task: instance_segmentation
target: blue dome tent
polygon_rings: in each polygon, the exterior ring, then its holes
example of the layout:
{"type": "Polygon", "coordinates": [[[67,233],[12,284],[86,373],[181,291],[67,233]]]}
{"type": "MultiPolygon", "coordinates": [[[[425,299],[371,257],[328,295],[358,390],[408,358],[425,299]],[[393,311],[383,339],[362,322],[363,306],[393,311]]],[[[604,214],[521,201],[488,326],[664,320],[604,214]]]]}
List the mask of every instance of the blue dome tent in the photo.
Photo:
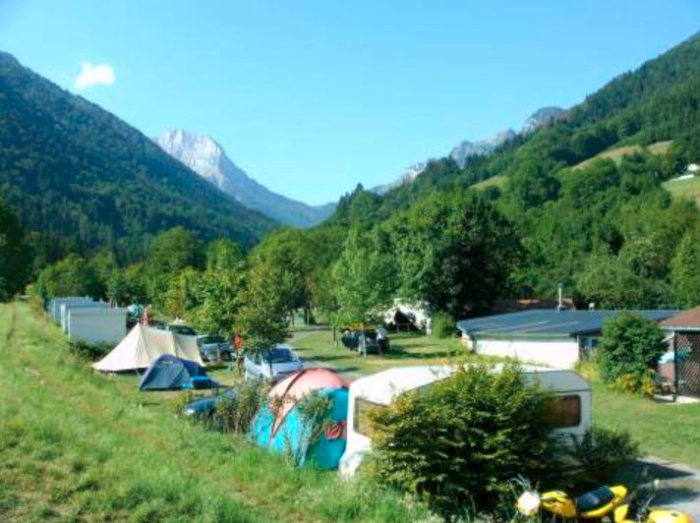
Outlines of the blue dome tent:
{"type": "Polygon", "coordinates": [[[195,389],[202,389],[215,387],[219,384],[208,377],[203,368],[195,362],[179,358],[169,354],[164,354],[157,358],[149,367],[140,380],[138,388],[142,391],[195,389]]]}

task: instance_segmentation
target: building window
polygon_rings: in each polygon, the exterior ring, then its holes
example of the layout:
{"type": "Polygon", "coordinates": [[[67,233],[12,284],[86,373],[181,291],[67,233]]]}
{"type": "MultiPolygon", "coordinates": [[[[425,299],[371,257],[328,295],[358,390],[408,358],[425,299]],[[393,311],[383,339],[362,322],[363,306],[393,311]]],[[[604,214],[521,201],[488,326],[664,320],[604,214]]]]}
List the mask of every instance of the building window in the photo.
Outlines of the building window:
{"type": "Polygon", "coordinates": [[[362,435],[369,437],[371,430],[371,420],[369,416],[369,411],[376,409],[384,409],[388,406],[372,402],[360,397],[356,397],[354,403],[354,412],[353,427],[354,431],[362,435]]]}
{"type": "Polygon", "coordinates": [[[554,398],[545,416],[545,420],[555,429],[569,428],[578,426],[581,421],[581,399],[578,394],[559,396],[554,398]]]}

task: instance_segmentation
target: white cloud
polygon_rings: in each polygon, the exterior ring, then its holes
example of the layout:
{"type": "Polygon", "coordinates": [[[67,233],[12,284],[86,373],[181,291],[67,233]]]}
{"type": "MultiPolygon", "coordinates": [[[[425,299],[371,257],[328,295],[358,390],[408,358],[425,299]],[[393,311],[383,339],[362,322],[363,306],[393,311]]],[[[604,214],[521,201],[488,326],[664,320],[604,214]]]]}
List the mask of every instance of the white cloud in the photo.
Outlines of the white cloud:
{"type": "Polygon", "coordinates": [[[95,65],[88,62],[81,62],[81,71],[74,81],[74,86],[76,90],[82,90],[95,85],[112,85],[116,79],[113,67],[107,64],[95,65]]]}

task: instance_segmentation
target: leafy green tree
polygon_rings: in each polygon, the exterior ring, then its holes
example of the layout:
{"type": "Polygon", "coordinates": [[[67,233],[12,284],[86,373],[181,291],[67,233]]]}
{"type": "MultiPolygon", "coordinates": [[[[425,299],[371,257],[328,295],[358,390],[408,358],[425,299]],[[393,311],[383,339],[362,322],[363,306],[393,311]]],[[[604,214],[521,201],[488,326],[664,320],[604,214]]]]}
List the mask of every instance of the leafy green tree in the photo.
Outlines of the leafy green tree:
{"type": "Polygon", "coordinates": [[[202,274],[191,267],[187,267],[171,278],[168,285],[166,292],[163,298],[164,307],[163,311],[171,316],[186,319],[191,321],[197,308],[201,303],[201,284],[202,274]]]}
{"type": "Polygon", "coordinates": [[[287,311],[280,287],[283,274],[277,267],[270,267],[260,264],[252,267],[248,276],[247,285],[243,294],[241,307],[236,321],[242,329],[245,350],[255,354],[261,354],[285,340],[287,332],[287,311]]]}
{"type": "Polygon", "coordinates": [[[425,301],[437,310],[446,311],[456,317],[487,311],[495,299],[504,294],[507,289],[511,271],[519,260],[522,254],[520,239],[514,226],[490,203],[471,194],[453,193],[435,193],[412,207],[408,213],[394,220],[393,227],[397,263],[399,268],[403,294],[408,298],[425,301]]]}
{"type": "Polygon", "coordinates": [[[13,210],[0,197],[0,301],[8,300],[13,295],[22,289],[29,275],[31,254],[26,243],[23,230],[13,210]]]}
{"type": "Polygon", "coordinates": [[[542,167],[541,161],[533,160],[528,160],[520,164],[515,172],[510,176],[507,188],[507,195],[509,199],[519,207],[523,209],[527,209],[540,206],[546,202],[557,198],[560,186],[559,180],[542,167]]]}
{"type": "Polygon", "coordinates": [[[52,298],[62,296],[90,296],[95,297],[99,296],[102,289],[102,285],[90,264],[83,258],[72,253],[64,259],[42,270],[38,277],[36,285],[37,293],[46,298],[52,298]]]}
{"type": "Polygon", "coordinates": [[[663,342],[665,336],[655,322],[640,315],[628,312],[622,312],[604,322],[601,341],[597,348],[597,357],[602,378],[609,384],[615,384],[622,378],[629,377],[630,388],[635,392],[644,392],[647,388],[660,357],[667,349],[663,342]]]}
{"type": "Polygon", "coordinates": [[[333,267],[333,278],[338,309],[337,323],[360,323],[374,320],[373,314],[379,313],[393,300],[396,283],[396,271],[392,257],[381,244],[382,232],[364,233],[358,229],[352,229],[348,235],[341,255],[333,267]]]}
{"type": "Polygon", "coordinates": [[[613,309],[630,308],[652,308],[660,304],[667,303],[669,299],[669,291],[665,283],[643,278],[626,265],[620,258],[609,255],[599,255],[590,257],[583,271],[578,274],[576,281],[578,291],[584,303],[594,303],[597,308],[613,309]]]}
{"type": "Polygon", "coordinates": [[[143,275],[149,299],[159,309],[166,307],[165,296],[171,281],[174,277],[186,268],[201,268],[204,256],[202,248],[199,242],[193,234],[181,227],[175,227],[159,234],[152,242],[148,257],[143,265],[144,275],[143,275]]]}
{"type": "Polygon", "coordinates": [[[671,283],[675,302],[681,307],[686,308],[690,308],[700,304],[700,242],[697,234],[693,232],[689,232],[683,236],[679,245],[671,265],[671,283]]]}
{"type": "Polygon", "coordinates": [[[226,335],[232,335],[236,327],[236,319],[241,308],[246,278],[246,261],[239,247],[234,243],[227,240],[217,240],[209,246],[207,253],[207,270],[202,274],[199,289],[199,296],[200,304],[194,312],[193,322],[197,328],[204,331],[226,335]]]}

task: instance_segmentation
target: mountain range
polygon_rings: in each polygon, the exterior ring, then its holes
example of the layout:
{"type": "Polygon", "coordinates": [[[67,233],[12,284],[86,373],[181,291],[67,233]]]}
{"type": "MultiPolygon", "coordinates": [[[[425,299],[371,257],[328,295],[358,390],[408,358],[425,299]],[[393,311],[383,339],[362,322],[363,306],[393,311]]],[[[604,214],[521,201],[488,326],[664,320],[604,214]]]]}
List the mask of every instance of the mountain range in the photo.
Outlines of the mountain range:
{"type": "Polygon", "coordinates": [[[179,225],[193,231],[202,239],[229,237],[244,246],[252,246],[268,231],[277,226],[273,220],[240,204],[163,151],[148,137],[107,111],[81,97],[73,95],[23,66],[11,55],[0,52],[0,193],[17,212],[22,224],[29,233],[40,264],[70,253],[105,247],[113,248],[126,260],[138,259],[147,248],[151,238],[162,230],[179,225]]]}
{"type": "MultiPolygon", "coordinates": [[[[542,127],[548,125],[563,114],[565,110],[555,106],[548,106],[539,109],[527,118],[522,128],[519,132],[509,128],[499,132],[491,137],[474,141],[465,140],[452,148],[448,155],[460,168],[464,168],[469,159],[478,156],[491,156],[498,148],[519,135],[526,135],[542,127]]],[[[374,187],[369,191],[382,196],[391,190],[413,181],[427,168],[429,160],[425,160],[409,166],[399,178],[392,182],[374,187]]]]}
{"type": "Polygon", "coordinates": [[[313,206],[285,197],[270,190],[250,177],[229,158],[221,145],[209,136],[193,133],[181,129],[165,130],[155,141],[162,149],[225,193],[231,196],[237,201],[248,208],[256,210],[283,224],[306,227],[318,224],[330,215],[335,209],[334,203],[318,206],[313,206]]]}

